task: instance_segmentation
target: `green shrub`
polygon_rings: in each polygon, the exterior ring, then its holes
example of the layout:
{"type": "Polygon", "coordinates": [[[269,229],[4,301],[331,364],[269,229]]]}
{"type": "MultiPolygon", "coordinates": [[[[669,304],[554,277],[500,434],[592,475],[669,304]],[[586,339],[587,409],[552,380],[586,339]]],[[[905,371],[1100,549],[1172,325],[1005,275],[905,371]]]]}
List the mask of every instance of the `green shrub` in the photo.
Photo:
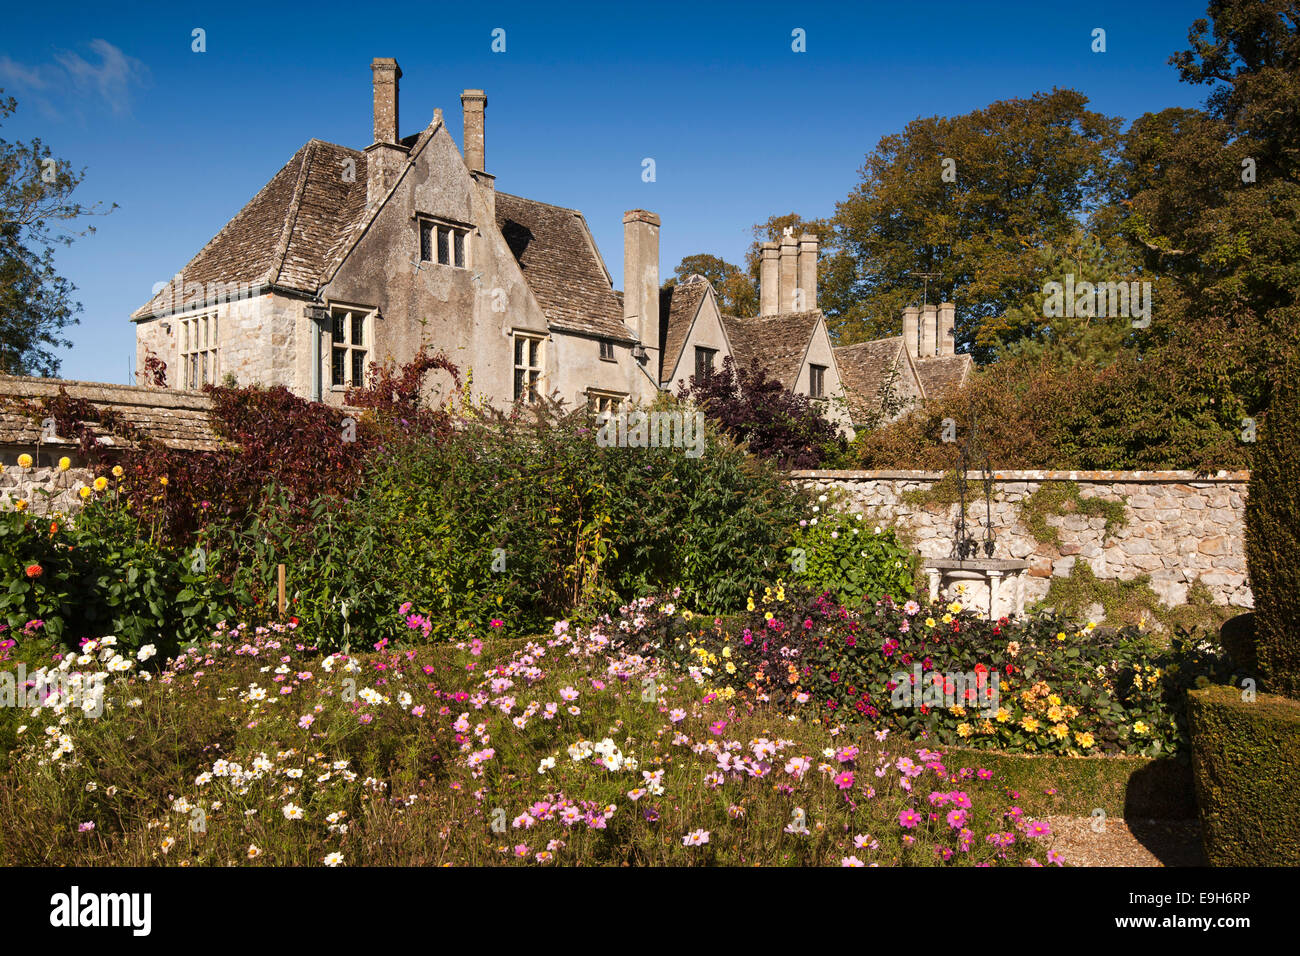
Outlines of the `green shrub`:
{"type": "Polygon", "coordinates": [[[1264,689],[1293,698],[1300,698],[1300,561],[1296,560],[1300,552],[1300,391],[1296,379],[1300,372],[1300,362],[1293,361],[1280,379],[1261,434],[1248,491],[1245,516],[1247,562],[1256,611],[1257,656],[1264,689]]]}
{"type": "Polygon", "coordinates": [[[1264,693],[1247,702],[1240,689],[1229,686],[1216,686],[1189,693],[1188,711],[1191,726],[1194,776],[1206,858],[1214,866],[1300,866],[1300,828],[1296,824],[1295,795],[1300,787],[1300,702],[1264,693]]]}
{"type": "Polygon", "coordinates": [[[73,524],[61,516],[34,516],[26,512],[0,512],[0,576],[8,585],[0,595],[0,620],[14,630],[33,619],[42,620],[46,636],[72,646],[81,638],[114,635],[122,647],[134,650],[145,644],[154,644],[161,653],[170,653],[182,644],[203,639],[211,625],[232,613],[237,602],[232,591],[216,571],[223,557],[217,551],[167,548],[154,544],[112,492],[87,504],[73,524]]]}
{"type": "Polygon", "coordinates": [[[791,580],[819,591],[827,590],[843,605],[867,598],[875,600],[887,594],[900,601],[911,596],[913,587],[913,555],[900,543],[893,529],[882,529],[879,525],[868,526],[860,513],[853,517],[831,511],[821,511],[821,505],[815,505],[816,516],[801,523],[795,532],[791,553],[791,580]]]}

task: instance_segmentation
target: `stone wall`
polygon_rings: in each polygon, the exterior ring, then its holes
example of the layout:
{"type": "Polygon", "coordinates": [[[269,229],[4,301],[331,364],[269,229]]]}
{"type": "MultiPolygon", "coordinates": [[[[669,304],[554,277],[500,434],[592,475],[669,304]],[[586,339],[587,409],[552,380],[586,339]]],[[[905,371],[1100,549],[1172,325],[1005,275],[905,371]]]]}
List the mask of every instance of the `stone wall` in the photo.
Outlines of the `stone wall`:
{"type": "Polygon", "coordinates": [[[15,510],[18,501],[25,501],[29,513],[69,515],[80,509],[81,501],[78,493],[80,488],[91,483],[95,477],[90,468],[77,467],[78,461],[66,471],[60,471],[56,463],[39,463],[27,468],[20,467],[15,461],[16,455],[0,454],[3,459],[3,471],[0,475],[0,510],[15,510]]]}
{"type": "MultiPolygon", "coordinates": [[[[1199,578],[1219,605],[1254,606],[1247,579],[1244,545],[1244,510],[1249,472],[1220,472],[1209,478],[1185,471],[1109,472],[1010,471],[996,473],[992,512],[997,557],[1027,559],[1031,564],[1025,598],[1033,602],[1046,596],[1052,576],[1067,577],[1078,560],[1087,561],[1097,578],[1129,580],[1142,574],[1150,575],[1152,588],[1167,606],[1185,603],[1189,586],[1199,578]],[[1105,535],[1105,517],[1073,513],[1046,516],[1046,523],[1059,529],[1060,546],[1035,540],[1021,512],[1021,505],[1047,481],[1075,481],[1082,499],[1099,498],[1123,502],[1126,525],[1105,535]]],[[[927,490],[943,477],[941,473],[917,471],[795,471],[790,478],[821,493],[834,489],[844,494],[841,509],[878,515],[907,531],[924,557],[947,557],[951,552],[958,505],[913,504],[903,500],[906,492],[927,490]]],[[[968,527],[982,539],[986,510],[978,472],[967,476],[977,504],[968,509],[968,527]]]]}

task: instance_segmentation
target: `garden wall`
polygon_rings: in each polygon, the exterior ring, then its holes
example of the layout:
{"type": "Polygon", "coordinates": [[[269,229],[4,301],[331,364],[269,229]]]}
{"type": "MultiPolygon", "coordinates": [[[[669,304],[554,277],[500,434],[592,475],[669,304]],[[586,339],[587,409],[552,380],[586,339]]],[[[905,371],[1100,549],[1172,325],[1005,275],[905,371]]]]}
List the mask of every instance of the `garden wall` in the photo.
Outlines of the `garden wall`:
{"type": "Polygon", "coordinates": [[[77,491],[94,480],[94,474],[89,468],[73,467],[61,472],[57,466],[42,465],[24,468],[14,463],[5,463],[0,478],[0,509],[13,510],[18,500],[26,501],[28,509],[33,514],[58,513],[68,515],[79,509],[82,504],[77,491]]]}
{"type": "MultiPolygon", "coordinates": [[[[1046,596],[1051,577],[1068,577],[1077,561],[1087,561],[1097,578],[1128,580],[1143,574],[1150,574],[1152,590],[1169,606],[1185,603],[1190,584],[1199,578],[1218,604],[1254,607],[1247,580],[1244,544],[1244,509],[1250,472],[1221,472],[1206,478],[1187,471],[1110,472],[1106,471],[995,471],[992,519],[995,535],[995,557],[1024,559],[1030,562],[1026,599],[1034,602],[1046,596]],[[1106,516],[1084,514],[1068,503],[1063,514],[1043,514],[1041,520],[1057,530],[1060,544],[1035,540],[1023,504],[1047,481],[1074,483],[1080,500],[1099,499],[1123,503],[1124,526],[1105,532],[1106,516]]],[[[923,557],[950,557],[958,506],[917,500],[944,477],[941,473],[920,471],[794,471],[790,479],[819,493],[835,489],[848,496],[843,507],[884,517],[909,532],[923,557]]],[[[977,502],[968,508],[968,529],[982,541],[986,510],[979,473],[970,472],[968,496],[977,502]]]]}

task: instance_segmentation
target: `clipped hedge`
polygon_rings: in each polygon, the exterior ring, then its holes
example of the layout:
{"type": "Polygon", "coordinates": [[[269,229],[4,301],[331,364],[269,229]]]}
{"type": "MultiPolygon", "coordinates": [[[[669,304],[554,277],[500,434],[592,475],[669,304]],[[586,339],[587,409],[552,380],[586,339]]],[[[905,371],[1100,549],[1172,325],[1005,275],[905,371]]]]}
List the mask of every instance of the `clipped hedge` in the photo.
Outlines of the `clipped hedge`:
{"type": "Polygon", "coordinates": [[[1249,486],[1245,517],[1245,549],[1256,611],[1257,658],[1264,689],[1293,698],[1300,698],[1300,563],[1295,559],[1300,550],[1300,387],[1295,380],[1300,374],[1300,362],[1292,361],[1281,374],[1262,430],[1249,486]]]}
{"type": "Polygon", "coordinates": [[[1261,693],[1252,701],[1243,700],[1241,689],[1222,685],[1189,692],[1188,711],[1191,728],[1194,780],[1206,858],[1213,866],[1300,866],[1300,832],[1294,798],[1300,786],[1300,701],[1261,693]]]}

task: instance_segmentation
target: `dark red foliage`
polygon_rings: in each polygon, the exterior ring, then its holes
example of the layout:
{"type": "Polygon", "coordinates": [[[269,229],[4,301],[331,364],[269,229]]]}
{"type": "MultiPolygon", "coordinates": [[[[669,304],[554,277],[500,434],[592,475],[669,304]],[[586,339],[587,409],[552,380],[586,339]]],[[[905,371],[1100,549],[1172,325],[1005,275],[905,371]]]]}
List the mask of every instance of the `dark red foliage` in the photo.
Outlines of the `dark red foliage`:
{"type": "Polygon", "coordinates": [[[748,368],[737,366],[729,355],[721,368],[702,381],[692,376],[689,387],[681,389],[681,397],[693,400],[734,440],[746,442],[752,454],[775,461],[783,468],[816,468],[846,449],[846,442],[809,397],[789,391],[754,362],[748,368]]]}

